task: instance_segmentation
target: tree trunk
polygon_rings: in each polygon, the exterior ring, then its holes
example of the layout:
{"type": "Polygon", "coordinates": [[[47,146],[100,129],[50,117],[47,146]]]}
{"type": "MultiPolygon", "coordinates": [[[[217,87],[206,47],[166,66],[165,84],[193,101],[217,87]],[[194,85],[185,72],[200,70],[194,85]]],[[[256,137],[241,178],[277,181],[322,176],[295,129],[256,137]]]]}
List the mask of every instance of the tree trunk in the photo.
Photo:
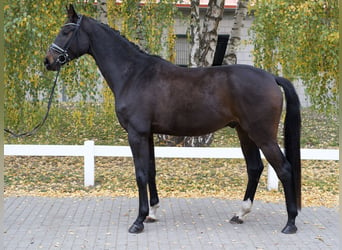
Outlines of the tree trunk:
{"type": "Polygon", "coordinates": [[[200,56],[200,19],[199,8],[200,0],[192,0],[191,3],[190,25],[190,48],[189,63],[189,67],[198,67],[200,64],[199,58],[200,56]]]}
{"type": "Polygon", "coordinates": [[[200,43],[201,52],[200,57],[200,66],[207,67],[211,66],[214,58],[217,41],[218,34],[217,33],[218,24],[222,19],[224,8],[224,0],[209,0],[208,7],[205,17],[203,26],[202,35],[200,43]]]}
{"type": "Polygon", "coordinates": [[[236,64],[237,62],[237,58],[236,53],[241,41],[241,30],[243,26],[243,22],[245,19],[247,14],[248,0],[239,0],[237,6],[237,8],[235,13],[234,22],[232,28],[230,37],[223,62],[223,64],[231,65],[232,64],[236,64]]]}
{"type": "Polygon", "coordinates": [[[138,44],[139,48],[147,53],[150,53],[149,49],[148,51],[148,46],[145,33],[143,22],[142,11],[141,7],[138,4],[138,10],[136,14],[137,15],[136,18],[138,23],[136,27],[136,39],[138,40],[138,44]]]}
{"type": "Polygon", "coordinates": [[[108,24],[107,13],[107,5],[106,0],[98,0],[98,4],[97,4],[99,19],[102,23],[108,24]]]}

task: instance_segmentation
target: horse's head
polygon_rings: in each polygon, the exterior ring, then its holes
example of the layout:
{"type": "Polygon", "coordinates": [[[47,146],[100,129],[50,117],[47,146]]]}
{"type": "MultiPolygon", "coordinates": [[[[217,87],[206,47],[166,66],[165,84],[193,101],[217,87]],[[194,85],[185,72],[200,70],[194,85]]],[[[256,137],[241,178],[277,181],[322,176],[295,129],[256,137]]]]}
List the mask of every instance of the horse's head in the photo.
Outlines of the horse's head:
{"type": "Polygon", "coordinates": [[[69,8],[67,8],[68,19],[61,29],[54,41],[48,49],[46,57],[44,63],[47,69],[56,71],[63,65],[68,62],[74,59],[79,57],[87,52],[89,48],[89,40],[85,32],[81,28],[83,16],[77,14],[74,9],[73,5],[70,4],[69,8]]]}

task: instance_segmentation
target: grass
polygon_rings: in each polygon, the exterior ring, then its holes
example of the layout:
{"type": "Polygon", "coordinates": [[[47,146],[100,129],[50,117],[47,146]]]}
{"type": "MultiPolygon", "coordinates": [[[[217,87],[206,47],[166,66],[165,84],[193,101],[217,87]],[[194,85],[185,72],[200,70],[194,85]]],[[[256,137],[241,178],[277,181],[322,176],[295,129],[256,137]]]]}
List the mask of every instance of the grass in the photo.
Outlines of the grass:
{"type": "MultiPolygon", "coordinates": [[[[83,157],[23,157],[5,156],[5,195],[83,196],[97,195],[116,196],[137,196],[137,190],[132,159],[128,158],[96,157],[95,187],[87,188],[83,187],[83,157]]],[[[161,197],[201,197],[208,196],[232,199],[242,199],[247,182],[246,168],[243,160],[203,159],[157,159],[157,180],[159,191],[161,197]]],[[[81,108],[74,109],[69,106],[54,110],[47,125],[35,136],[23,139],[16,139],[7,137],[5,143],[19,144],[83,144],[84,140],[93,139],[97,145],[127,145],[127,135],[115,118],[113,112],[105,112],[100,106],[92,105],[86,109],[92,111],[90,116],[81,108]],[[65,117],[57,121],[57,116],[65,117]],[[69,112],[77,109],[79,113],[69,112]]],[[[338,161],[303,161],[302,181],[303,185],[303,206],[338,206],[338,161]]],[[[302,137],[302,148],[338,148],[338,124],[337,117],[328,117],[304,108],[302,115],[303,120],[302,137]]],[[[216,132],[212,147],[239,147],[239,142],[234,129],[227,128],[216,132]]],[[[257,193],[256,199],[272,202],[284,202],[283,190],[270,192],[266,190],[267,181],[267,171],[263,172],[257,193]]],[[[278,134],[281,140],[282,130],[278,134]]]]}

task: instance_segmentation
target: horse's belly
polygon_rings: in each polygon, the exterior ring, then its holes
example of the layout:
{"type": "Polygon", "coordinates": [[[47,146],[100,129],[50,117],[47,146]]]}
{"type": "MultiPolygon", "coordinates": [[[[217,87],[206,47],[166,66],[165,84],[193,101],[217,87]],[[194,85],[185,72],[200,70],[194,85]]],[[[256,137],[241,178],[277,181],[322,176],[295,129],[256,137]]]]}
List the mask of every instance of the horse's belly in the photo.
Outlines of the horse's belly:
{"type": "Polygon", "coordinates": [[[192,116],[184,117],[180,116],[169,119],[165,121],[160,121],[152,125],[153,133],[157,133],[164,134],[180,136],[196,136],[208,134],[216,131],[222,128],[227,126],[230,122],[234,121],[233,119],[228,117],[216,118],[205,116],[196,117],[192,116]]]}
{"type": "Polygon", "coordinates": [[[167,98],[163,101],[158,102],[160,105],[155,106],[152,117],[152,127],[156,132],[154,133],[159,133],[182,136],[196,136],[210,133],[227,126],[231,122],[236,120],[231,109],[231,100],[230,96],[223,93],[218,94],[206,95],[195,95],[190,99],[185,97],[176,99],[179,101],[171,100],[167,98]]]}

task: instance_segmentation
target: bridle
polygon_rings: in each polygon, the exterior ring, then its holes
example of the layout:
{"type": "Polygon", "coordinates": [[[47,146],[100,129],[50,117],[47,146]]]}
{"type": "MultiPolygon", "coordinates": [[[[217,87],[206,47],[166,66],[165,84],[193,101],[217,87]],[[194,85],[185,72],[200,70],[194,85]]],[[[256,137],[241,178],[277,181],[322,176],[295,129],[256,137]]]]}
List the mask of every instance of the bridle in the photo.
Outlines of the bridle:
{"type": "Polygon", "coordinates": [[[65,45],[64,48],[62,48],[58,45],[56,43],[52,43],[48,50],[50,50],[58,54],[58,56],[56,62],[58,64],[61,66],[67,63],[71,60],[69,56],[68,51],[69,48],[71,43],[76,36],[80,28],[81,22],[83,17],[84,16],[80,15],[78,17],[77,23],[67,23],[61,28],[68,26],[74,26],[76,27],[72,35],[68,41],[65,45]]]}
{"type": "MultiPolygon", "coordinates": [[[[74,30],[72,35],[64,47],[64,49],[59,46],[55,43],[52,43],[49,49],[53,51],[58,54],[57,61],[55,62],[61,66],[65,64],[71,60],[69,56],[68,51],[69,48],[71,43],[76,36],[80,28],[80,26],[82,19],[82,15],[79,15],[78,18],[77,23],[66,23],[62,28],[66,26],[76,26],[75,30],[74,30]]],[[[6,128],[5,127],[4,131],[10,134],[14,137],[16,138],[30,136],[36,133],[44,124],[47,119],[51,106],[54,92],[57,82],[61,67],[59,67],[57,71],[57,72],[51,92],[49,98],[47,109],[47,111],[41,122],[38,124],[30,131],[22,133],[16,133],[6,128]]]]}

